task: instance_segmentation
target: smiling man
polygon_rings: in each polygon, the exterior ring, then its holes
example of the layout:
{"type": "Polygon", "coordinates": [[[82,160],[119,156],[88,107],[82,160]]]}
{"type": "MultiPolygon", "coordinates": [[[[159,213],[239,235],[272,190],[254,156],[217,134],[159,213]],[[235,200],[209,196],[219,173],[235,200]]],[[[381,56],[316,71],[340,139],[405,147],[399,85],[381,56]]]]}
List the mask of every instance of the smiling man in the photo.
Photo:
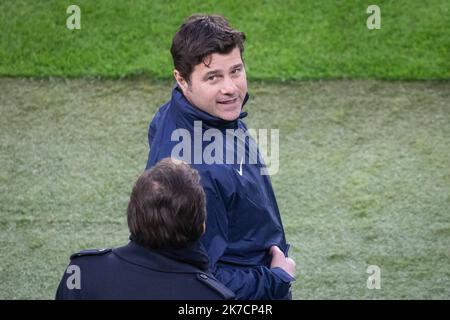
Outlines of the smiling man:
{"type": "Polygon", "coordinates": [[[241,56],[241,50],[236,46],[230,53],[226,54],[216,53],[208,56],[203,62],[195,66],[190,79],[186,80],[186,75],[183,76],[178,70],[174,70],[175,79],[182,89],[185,97],[193,106],[201,106],[200,109],[218,118],[229,121],[234,121],[239,117],[247,90],[247,85],[244,65],[241,56]]]}
{"type": "Polygon", "coordinates": [[[245,34],[232,29],[225,18],[216,15],[212,16],[193,15],[186,20],[174,36],[171,49],[175,69],[174,76],[177,83],[172,92],[171,100],[160,108],[151,122],[148,135],[150,150],[146,169],[156,164],[160,159],[172,156],[188,161],[198,170],[207,199],[207,212],[206,231],[201,240],[208,254],[211,268],[216,278],[233,291],[238,299],[290,299],[290,284],[294,280],[295,262],[287,257],[289,246],[286,241],[282,223],[272,186],[268,176],[260,173],[264,165],[259,152],[257,163],[249,163],[252,138],[228,140],[224,139],[231,130],[239,130],[246,135],[248,129],[242,120],[247,114],[241,110],[248,99],[245,67],[243,57],[245,34]],[[202,157],[211,140],[226,141],[220,151],[215,147],[214,163],[192,161],[192,157],[202,157]],[[232,163],[218,158],[216,154],[226,155],[230,150],[238,155],[237,143],[244,146],[244,158],[233,157],[232,163]],[[189,150],[184,149],[182,154],[176,154],[179,132],[182,136],[193,140],[188,143],[189,150]],[[195,139],[205,133],[207,139],[195,139]],[[208,136],[212,128],[214,133],[208,136]]]}

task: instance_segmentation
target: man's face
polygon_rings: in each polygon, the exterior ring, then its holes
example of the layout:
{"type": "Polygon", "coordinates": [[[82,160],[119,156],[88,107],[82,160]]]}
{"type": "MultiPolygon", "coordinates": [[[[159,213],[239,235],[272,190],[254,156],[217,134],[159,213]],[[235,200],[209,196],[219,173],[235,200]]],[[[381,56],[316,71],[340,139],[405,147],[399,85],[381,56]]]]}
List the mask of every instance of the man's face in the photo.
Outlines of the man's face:
{"type": "Polygon", "coordinates": [[[227,54],[214,53],[205,59],[206,62],[210,62],[208,66],[203,63],[196,65],[191,75],[190,84],[188,84],[175,72],[175,77],[180,85],[185,96],[193,105],[209,114],[228,121],[234,120],[239,117],[244,99],[247,92],[247,85],[245,69],[241,57],[239,48],[237,47],[227,54]]]}

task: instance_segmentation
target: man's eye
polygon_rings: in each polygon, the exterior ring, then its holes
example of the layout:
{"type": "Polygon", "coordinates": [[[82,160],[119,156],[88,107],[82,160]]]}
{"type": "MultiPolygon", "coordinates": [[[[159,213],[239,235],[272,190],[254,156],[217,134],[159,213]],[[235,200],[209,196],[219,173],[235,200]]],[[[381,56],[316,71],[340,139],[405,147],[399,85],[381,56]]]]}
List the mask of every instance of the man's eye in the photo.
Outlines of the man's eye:
{"type": "Polygon", "coordinates": [[[232,72],[232,74],[236,74],[240,72],[241,70],[241,68],[236,68],[238,69],[234,69],[232,72]]]}
{"type": "Polygon", "coordinates": [[[208,81],[212,81],[216,79],[216,76],[211,76],[207,78],[208,81]]]}

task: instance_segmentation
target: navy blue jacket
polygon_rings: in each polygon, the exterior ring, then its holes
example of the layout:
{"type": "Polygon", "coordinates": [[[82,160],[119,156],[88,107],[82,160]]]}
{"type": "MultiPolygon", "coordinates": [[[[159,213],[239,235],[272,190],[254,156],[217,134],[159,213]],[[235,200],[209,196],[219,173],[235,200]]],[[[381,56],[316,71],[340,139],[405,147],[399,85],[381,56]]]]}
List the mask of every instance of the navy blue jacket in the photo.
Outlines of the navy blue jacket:
{"type": "Polygon", "coordinates": [[[85,250],[72,255],[68,268],[72,266],[64,275],[57,290],[56,299],[60,300],[73,299],[103,299],[114,300],[119,299],[150,300],[210,300],[233,299],[235,295],[215,278],[208,270],[208,257],[198,242],[188,248],[168,250],[150,250],[131,241],[128,245],[113,249],[91,250],[85,250]],[[80,288],[74,288],[75,281],[73,277],[75,273],[73,266],[79,267],[80,288]]]}
{"type": "MultiPolygon", "coordinates": [[[[234,164],[226,164],[226,151],[230,148],[230,144],[223,143],[223,164],[214,163],[210,164],[203,163],[195,164],[195,157],[200,156],[210,142],[191,143],[191,164],[199,173],[207,198],[207,214],[206,231],[201,240],[209,255],[211,267],[216,278],[237,294],[237,299],[284,299],[289,297],[290,283],[294,278],[280,268],[270,268],[269,247],[277,244],[287,257],[288,248],[279,211],[269,176],[261,174],[261,169],[264,165],[259,155],[257,164],[249,164],[249,139],[244,139],[246,159],[242,165],[236,159],[234,164]]],[[[174,155],[172,151],[184,139],[180,138],[172,140],[172,134],[175,129],[186,129],[194,139],[195,121],[201,121],[201,132],[214,128],[219,130],[225,143],[227,129],[242,129],[245,133],[248,129],[241,119],[247,115],[242,111],[238,120],[227,121],[213,116],[191,105],[184,96],[179,88],[174,87],[170,101],[161,107],[154,117],[149,127],[148,137],[150,149],[146,169],[150,168],[160,160],[174,155]]],[[[236,142],[232,150],[237,151],[236,142]]],[[[179,158],[183,158],[185,154],[181,152],[179,158]]],[[[244,104],[249,99],[247,94],[244,104]]]]}

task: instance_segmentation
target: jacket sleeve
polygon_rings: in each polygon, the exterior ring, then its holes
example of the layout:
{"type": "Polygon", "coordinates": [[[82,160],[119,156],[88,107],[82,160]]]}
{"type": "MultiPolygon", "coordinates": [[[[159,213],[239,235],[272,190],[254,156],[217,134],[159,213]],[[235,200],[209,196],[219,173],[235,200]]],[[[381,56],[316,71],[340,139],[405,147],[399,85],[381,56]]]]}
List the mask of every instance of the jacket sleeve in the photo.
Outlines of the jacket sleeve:
{"type": "Polygon", "coordinates": [[[225,266],[227,267],[216,266],[214,273],[215,277],[233,291],[234,291],[238,300],[277,300],[290,299],[290,284],[294,279],[290,275],[280,268],[276,268],[270,269],[264,266],[240,268],[225,266]]]}
{"type": "Polygon", "coordinates": [[[251,267],[226,264],[220,261],[227,247],[228,239],[228,224],[229,220],[227,211],[223,200],[213,189],[206,187],[205,191],[207,198],[207,226],[202,241],[209,255],[211,268],[216,278],[230,289],[236,294],[236,299],[243,300],[259,300],[290,299],[290,283],[295,280],[286,272],[280,268],[269,268],[265,266],[255,266],[251,267]]]}
{"type": "MultiPolygon", "coordinates": [[[[148,139],[149,149],[147,163],[145,169],[146,170],[147,170],[153,166],[156,162],[156,158],[157,152],[151,152],[152,144],[155,136],[156,130],[156,126],[155,121],[153,121],[149,124],[148,135],[148,139]]],[[[158,114],[154,117],[157,118],[158,114]]]]}

